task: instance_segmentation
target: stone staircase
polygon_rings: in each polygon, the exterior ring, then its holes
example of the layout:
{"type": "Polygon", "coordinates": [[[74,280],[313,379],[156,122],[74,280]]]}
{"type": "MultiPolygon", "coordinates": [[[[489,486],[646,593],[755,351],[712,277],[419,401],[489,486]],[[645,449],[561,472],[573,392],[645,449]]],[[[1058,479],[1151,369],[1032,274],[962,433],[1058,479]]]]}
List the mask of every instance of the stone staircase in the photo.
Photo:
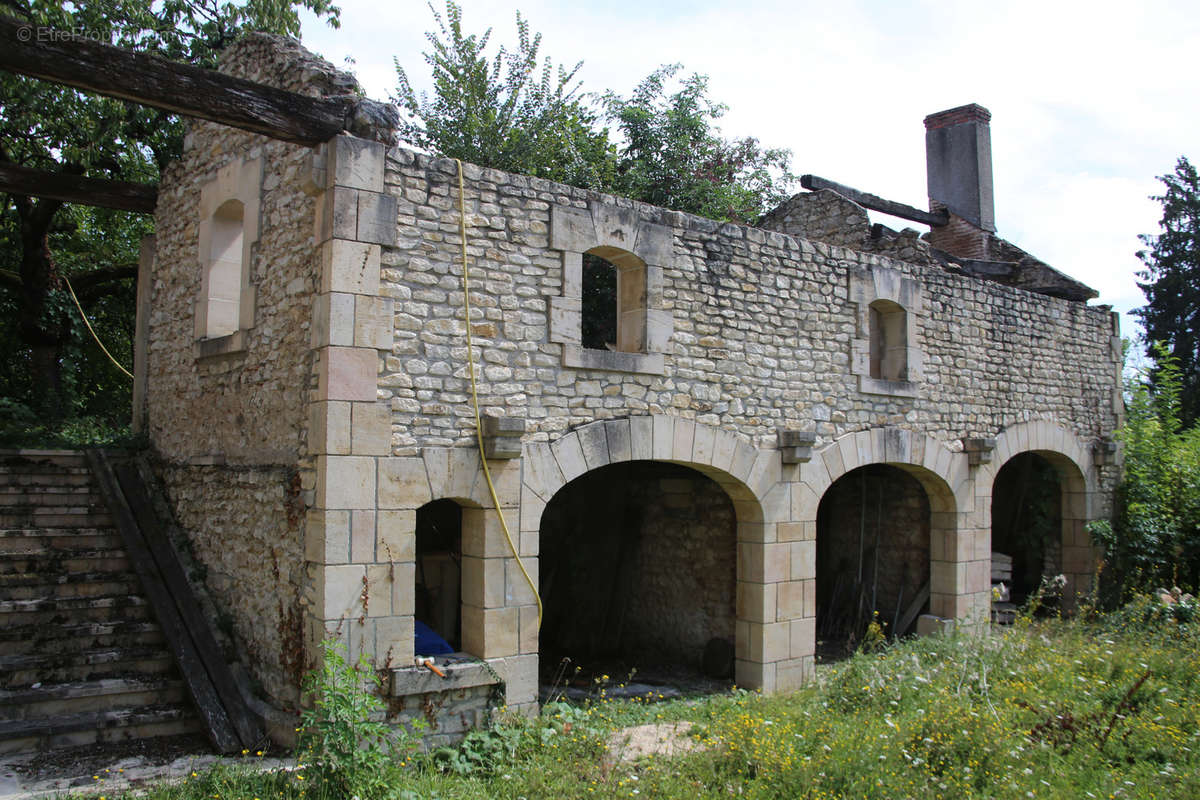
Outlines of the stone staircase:
{"type": "Polygon", "coordinates": [[[74,451],[0,451],[0,753],[81,745],[203,731],[121,542],[83,454],[74,451]]]}

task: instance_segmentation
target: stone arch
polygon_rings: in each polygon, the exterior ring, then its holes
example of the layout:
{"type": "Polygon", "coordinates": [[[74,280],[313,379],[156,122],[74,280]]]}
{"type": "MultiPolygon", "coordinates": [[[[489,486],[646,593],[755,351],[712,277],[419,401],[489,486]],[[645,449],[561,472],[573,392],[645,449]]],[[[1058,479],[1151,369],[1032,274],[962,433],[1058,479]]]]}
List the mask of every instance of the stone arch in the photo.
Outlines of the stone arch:
{"type": "Polygon", "coordinates": [[[813,620],[805,606],[805,594],[813,589],[798,577],[812,572],[816,542],[803,540],[790,522],[793,502],[790,483],[781,482],[781,465],[778,450],[761,450],[730,433],[701,423],[665,415],[647,415],[588,423],[550,442],[525,445],[520,518],[521,538],[537,537],[547,502],[568,483],[600,467],[631,461],[655,461],[686,465],[720,484],[733,505],[737,523],[736,681],[739,685],[773,691],[800,685],[812,666],[813,620]]]}
{"type": "Polygon", "coordinates": [[[1064,589],[1064,602],[1070,608],[1078,596],[1090,591],[1100,550],[1092,543],[1086,527],[1088,522],[1103,516],[1091,450],[1073,431],[1055,422],[1044,420],[1034,420],[1007,427],[998,434],[990,463],[980,465],[976,483],[979,499],[978,505],[987,508],[988,547],[990,562],[991,532],[990,506],[994,484],[1001,467],[1022,453],[1033,453],[1045,459],[1057,471],[1061,490],[1061,569],[1067,583],[1064,589]]]}
{"type": "Polygon", "coordinates": [[[800,481],[793,490],[795,518],[800,525],[809,527],[815,539],[817,513],[821,499],[834,481],[857,468],[875,464],[894,466],[912,475],[924,489],[930,504],[930,615],[946,619],[963,619],[985,614],[988,606],[989,568],[988,531],[976,517],[974,491],[966,454],[949,449],[941,442],[925,434],[889,426],[850,433],[838,438],[815,453],[809,462],[800,467],[800,481]]]}

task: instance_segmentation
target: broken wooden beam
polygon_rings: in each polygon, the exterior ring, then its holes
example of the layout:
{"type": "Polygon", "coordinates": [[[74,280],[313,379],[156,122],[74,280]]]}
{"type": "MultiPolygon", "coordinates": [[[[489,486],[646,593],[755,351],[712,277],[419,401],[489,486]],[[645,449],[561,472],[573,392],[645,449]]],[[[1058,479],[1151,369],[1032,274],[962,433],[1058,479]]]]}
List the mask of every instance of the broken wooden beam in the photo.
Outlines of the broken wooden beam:
{"type": "Polygon", "coordinates": [[[5,16],[0,16],[0,69],[242,129],[284,141],[310,146],[322,143],[352,126],[363,105],[382,106],[376,102],[349,96],[317,99],[150,54],[134,52],[73,35],[38,36],[42,28],[5,16]]]}
{"type": "Polygon", "coordinates": [[[0,162],[0,192],[60,200],[66,202],[150,214],[154,213],[157,197],[157,187],[152,184],[144,184],[115,180],[89,178],[65,173],[40,170],[6,162],[0,162]]]}
{"type": "Polygon", "coordinates": [[[835,192],[865,208],[908,220],[936,227],[947,225],[950,217],[945,210],[934,213],[929,212],[904,204],[892,201],[810,174],[801,176],[801,187],[811,191],[827,189],[835,192]]]}

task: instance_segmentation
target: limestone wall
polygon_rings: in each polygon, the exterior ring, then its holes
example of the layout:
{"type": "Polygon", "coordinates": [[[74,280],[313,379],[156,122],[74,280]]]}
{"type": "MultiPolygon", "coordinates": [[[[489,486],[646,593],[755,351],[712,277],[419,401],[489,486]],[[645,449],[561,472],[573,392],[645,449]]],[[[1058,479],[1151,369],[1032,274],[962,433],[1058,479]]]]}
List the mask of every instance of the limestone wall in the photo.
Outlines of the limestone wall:
{"type": "MultiPolygon", "coordinates": [[[[312,169],[311,150],[207,122],[190,124],[183,157],[163,171],[156,217],[157,245],[150,303],[148,369],[148,432],[168,499],[207,574],[208,589],[231,623],[236,642],[254,676],[276,703],[295,707],[303,664],[304,508],[314,480],[307,452],[309,395],[315,383],[310,331],[318,279],[312,241],[315,201],[302,191],[312,169]],[[220,203],[226,195],[246,202],[245,230],[257,229],[256,241],[248,242],[249,307],[238,335],[201,343],[194,322],[203,291],[202,225],[210,195],[220,203]]],[[[241,41],[225,54],[222,71],[308,94],[340,93],[350,85],[331,68],[278,37],[256,36],[241,41]]]]}
{"type": "MultiPolygon", "coordinates": [[[[540,180],[466,166],[466,205],[476,344],[481,368],[479,390],[485,410],[528,418],[530,441],[545,440],[586,421],[636,414],[666,413],[721,427],[760,443],[771,441],[778,426],[817,429],[820,444],[851,431],[891,424],[923,431],[957,449],[961,436],[993,436],[1006,426],[1033,419],[1056,420],[1085,440],[1109,433],[1116,425],[1115,378],[1119,363],[1111,315],[1105,310],[948,273],[937,266],[918,265],[742,226],[726,225],[540,180]],[[551,246],[552,208],[589,209],[594,217],[614,209],[669,229],[671,252],[661,274],[661,306],[674,325],[661,374],[563,367],[563,345],[550,339],[554,299],[564,293],[563,250],[551,246]],[[879,268],[916,281],[924,296],[914,344],[924,352],[923,375],[913,398],[863,393],[851,369],[853,340],[863,336],[849,288],[852,276],[879,268]]],[[[399,201],[397,246],[383,248],[382,292],[395,299],[396,339],[379,384],[391,402],[394,454],[411,454],[426,445],[469,445],[473,428],[467,397],[455,164],[394,148],[388,153],[387,188],[399,201]]]]}

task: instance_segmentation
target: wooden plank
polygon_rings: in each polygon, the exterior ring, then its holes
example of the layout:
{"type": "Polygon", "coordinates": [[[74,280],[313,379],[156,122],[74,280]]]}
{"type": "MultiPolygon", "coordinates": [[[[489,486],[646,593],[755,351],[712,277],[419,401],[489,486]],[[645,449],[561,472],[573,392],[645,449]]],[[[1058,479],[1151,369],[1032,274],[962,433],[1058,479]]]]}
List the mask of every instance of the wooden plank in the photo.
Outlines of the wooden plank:
{"type": "Polygon", "coordinates": [[[801,176],[801,186],[811,191],[826,189],[831,190],[866,208],[908,220],[936,227],[947,225],[949,220],[948,212],[944,211],[933,213],[904,204],[892,201],[810,174],[801,176]]]}
{"type": "Polygon", "coordinates": [[[38,37],[35,26],[0,14],[0,69],[227,125],[290,142],[312,146],[326,141],[343,131],[356,104],[355,98],[312,98],[145,53],[132,52],[78,36],[38,37]]]}
{"type": "Polygon", "coordinates": [[[164,584],[223,707],[238,736],[242,749],[258,749],[265,736],[259,721],[244,703],[214,635],[194,595],[183,567],[159,520],[139,475],[133,465],[123,464],[113,467],[118,483],[133,513],[164,584]]]}
{"type": "Polygon", "coordinates": [[[242,746],[190,637],[164,582],[159,575],[148,546],[138,527],[135,516],[120,489],[109,462],[101,451],[87,450],[86,454],[93,473],[125,546],[130,562],[138,576],[148,601],[161,627],[169,649],[174,657],[215,748],[222,753],[234,752],[242,746]]]}
{"type": "Polygon", "coordinates": [[[931,591],[931,585],[928,581],[921,589],[916,596],[905,612],[894,632],[895,637],[903,636],[908,631],[923,607],[929,599],[931,591]]]}
{"type": "Polygon", "coordinates": [[[0,191],[20,195],[48,198],[78,204],[153,214],[157,199],[157,187],[152,184],[144,184],[115,180],[90,178],[59,172],[44,171],[7,162],[0,162],[0,191]]]}

